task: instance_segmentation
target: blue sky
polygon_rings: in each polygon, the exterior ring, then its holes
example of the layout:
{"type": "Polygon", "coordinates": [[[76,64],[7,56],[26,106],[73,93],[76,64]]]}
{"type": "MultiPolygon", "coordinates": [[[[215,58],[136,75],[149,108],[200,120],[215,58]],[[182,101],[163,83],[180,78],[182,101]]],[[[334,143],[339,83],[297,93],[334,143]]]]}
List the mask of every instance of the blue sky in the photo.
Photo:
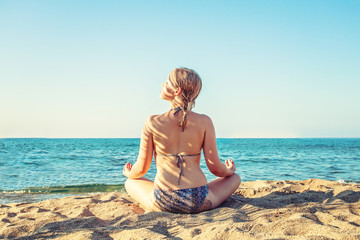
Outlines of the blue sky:
{"type": "Polygon", "coordinates": [[[0,1],[0,138],[9,137],[140,137],[141,129],[147,116],[165,112],[170,108],[169,104],[159,99],[160,85],[173,68],[183,66],[194,69],[202,76],[203,88],[193,110],[208,115],[213,119],[218,137],[360,137],[360,1],[282,1],[278,0],[254,1],[44,1],[0,1]]]}

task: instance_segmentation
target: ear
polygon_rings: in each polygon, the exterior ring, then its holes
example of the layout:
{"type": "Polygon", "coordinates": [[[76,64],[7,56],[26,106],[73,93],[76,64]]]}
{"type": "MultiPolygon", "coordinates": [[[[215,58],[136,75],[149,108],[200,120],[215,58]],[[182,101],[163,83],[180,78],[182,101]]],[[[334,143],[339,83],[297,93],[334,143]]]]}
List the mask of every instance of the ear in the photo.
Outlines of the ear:
{"type": "Polygon", "coordinates": [[[182,91],[180,87],[178,87],[175,91],[174,93],[176,97],[177,96],[181,95],[182,91]]]}

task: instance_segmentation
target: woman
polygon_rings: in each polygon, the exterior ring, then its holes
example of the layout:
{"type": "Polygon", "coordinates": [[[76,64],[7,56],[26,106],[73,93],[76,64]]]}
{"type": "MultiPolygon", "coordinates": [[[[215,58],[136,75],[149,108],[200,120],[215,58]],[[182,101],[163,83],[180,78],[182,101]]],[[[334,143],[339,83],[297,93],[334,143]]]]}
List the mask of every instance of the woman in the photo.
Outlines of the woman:
{"type": "Polygon", "coordinates": [[[150,116],[145,123],[142,134],[138,158],[135,164],[126,163],[122,173],[128,178],[125,184],[125,188],[129,195],[138,202],[146,209],[152,211],[166,211],[180,213],[194,213],[212,209],[217,207],[224,201],[237,189],[241,182],[240,176],[235,173],[235,163],[230,159],[223,164],[219,158],[217,150],[215,132],[212,121],[208,116],[191,111],[200,92],[202,85],[201,79],[195,71],[185,68],[176,68],[169,75],[166,81],[162,85],[160,97],[171,104],[171,109],[163,114],[150,116]],[[219,178],[208,183],[205,176],[200,167],[201,148],[209,171],[219,178]],[[143,177],[150,167],[153,155],[154,154],[157,172],[154,182],[143,177]]]}

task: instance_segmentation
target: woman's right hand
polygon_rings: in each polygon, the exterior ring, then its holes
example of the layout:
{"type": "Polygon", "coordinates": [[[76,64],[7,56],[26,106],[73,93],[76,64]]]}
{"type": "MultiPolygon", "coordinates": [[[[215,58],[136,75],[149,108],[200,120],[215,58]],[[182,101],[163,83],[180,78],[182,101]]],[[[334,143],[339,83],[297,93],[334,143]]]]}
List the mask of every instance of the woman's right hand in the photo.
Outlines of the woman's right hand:
{"type": "Polygon", "coordinates": [[[232,159],[227,159],[229,160],[225,160],[226,166],[230,174],[228,175],[230,176],[235,172],[236,168],[234,163],[232,159]]]}
{"type": "Polygon", "coordinates": [[[129,177],[129,175],[131,171],[133,165],[131,163],[127,162],[124,166],[123,170],[123,174],[125,177],[129,177]]]}

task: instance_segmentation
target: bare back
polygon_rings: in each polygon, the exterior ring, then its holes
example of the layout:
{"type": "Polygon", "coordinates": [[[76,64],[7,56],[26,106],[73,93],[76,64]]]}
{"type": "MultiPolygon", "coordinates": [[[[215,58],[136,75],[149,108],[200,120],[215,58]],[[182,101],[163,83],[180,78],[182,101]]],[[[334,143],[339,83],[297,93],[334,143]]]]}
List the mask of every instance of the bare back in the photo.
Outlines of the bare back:
{"type": "Polygon", "coordinates": [[[173,116],[173,111],[170,111],[161,115],[150,116],[149,127],[153,137],[153,145],[155,153],[155,157],[157,172],[154,183],[160,188],[177,189],[191,188],[205,185],[207,181],[205,176],[200,168],[200,155],[194,156],[183,156],[184,162],[183,164],[182,162],[183,174],[179,185],[178,182],[180,169],[177,165],[177,156],[162,156],[165,155],[170,155],[183,154],[181,155],[197,154],[201,152],[203,146],[206,129],[206,124],[203,124],[207,117],[206,116],[189,111],[187,111],[187,123],[183,132],[180,131],[179,124],[183,114],[181,111],[177,116],[173,116]]]}

